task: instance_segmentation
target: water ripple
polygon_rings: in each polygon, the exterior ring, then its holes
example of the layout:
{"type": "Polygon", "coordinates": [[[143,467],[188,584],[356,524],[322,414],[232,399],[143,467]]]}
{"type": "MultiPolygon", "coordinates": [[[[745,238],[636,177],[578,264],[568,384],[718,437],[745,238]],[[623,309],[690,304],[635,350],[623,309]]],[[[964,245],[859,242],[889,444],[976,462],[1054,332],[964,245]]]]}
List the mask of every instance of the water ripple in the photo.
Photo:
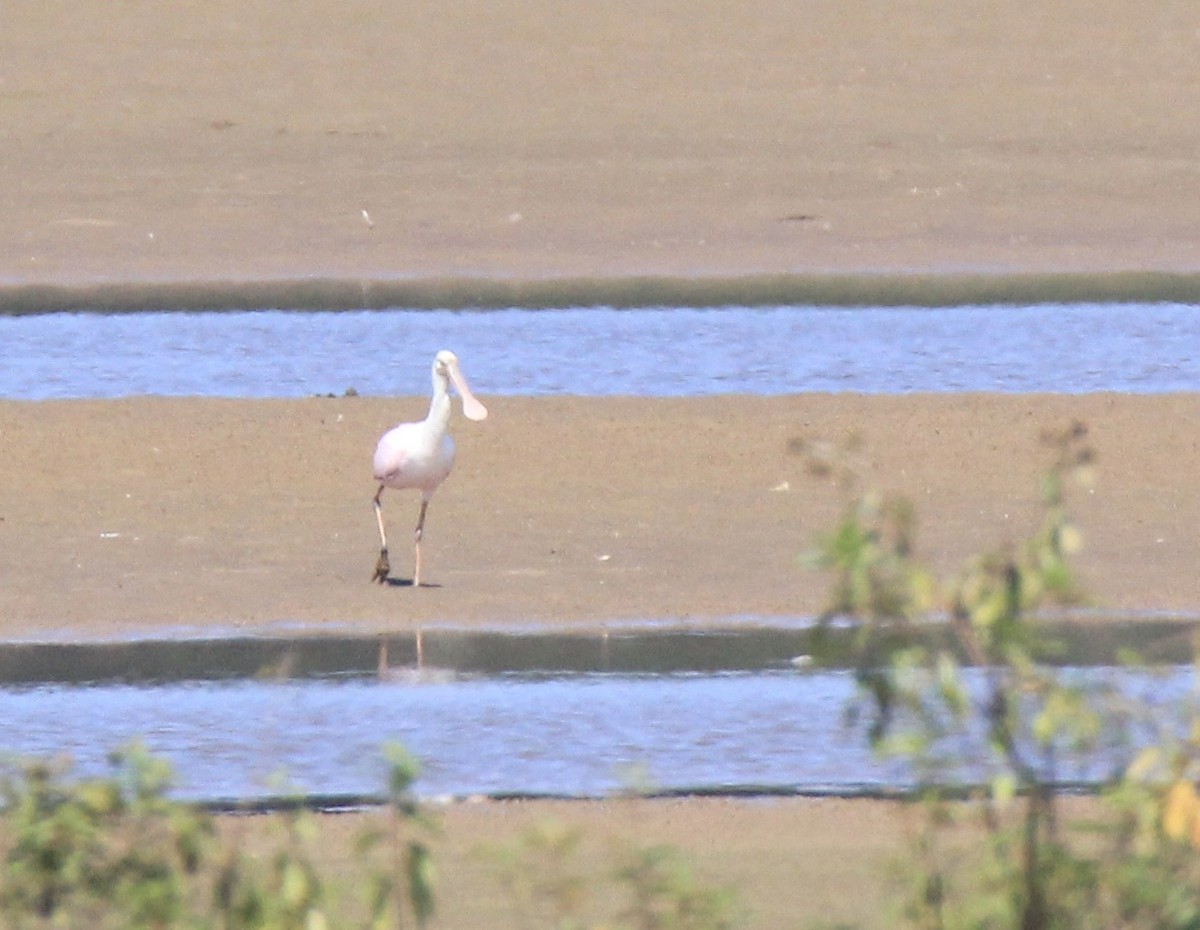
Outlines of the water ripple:
{"type": "Polygon", "coordinates": [[[203,313],[71,314],[0,318],[0,396],[18,399],[168,395],[293,397],[355,390],[372,395],[423,394],[428,388],[427,362],[440,347],[455,348],[480,393],[498,395],[600,395],[681,396],[728,393],[781,394],[804,392],[1098,392],[1156,393],[1200,390],[1200,307],[1180,304],[993,306],[989,307],[844,309],[804,307],[691,309],[596,309],[468,311],[217,312],[203,313]]]}

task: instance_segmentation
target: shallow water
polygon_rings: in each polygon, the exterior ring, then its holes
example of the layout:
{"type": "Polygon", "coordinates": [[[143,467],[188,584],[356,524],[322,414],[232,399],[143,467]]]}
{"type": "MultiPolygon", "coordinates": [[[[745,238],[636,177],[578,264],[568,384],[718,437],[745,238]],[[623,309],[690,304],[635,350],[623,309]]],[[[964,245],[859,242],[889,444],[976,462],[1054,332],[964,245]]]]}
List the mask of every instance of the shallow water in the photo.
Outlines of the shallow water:
{"type": "Polygon", "coordinates": [[[780,394],[811,391],[886,393],[980,391],[1077,393],[1103,391],[1146,393],[1200,390],[1200,306],[1160,304],[848,309],[802,307],[693,309],[569,309],[549,311],[397,311],[68,314],[0,318],[0,396],[18,399],[160,395],[287,397],[355,391],[371,395],[426,394],[429,363],[438,348],[457,350],[477,391],[483,395],[602,395],[683,396],[727,393],[780,394]]]}
{"type": "MultiPolygon", "coordinates": [[[[422,761],[417,790],[422,796],[602,796],[635,786],[670,792],[856,794],[909,788],[915,776],[902,765],[872,757],[861,726],[847,727],[843,713],[855,689],[850,672],[766,672],[638,676],[608,675],[449,677],[394,682],[373,680],[233,681],[160,685],[41,686],[0,690],[0,739],[10,752],[37,755],[69,754],[82,775],[103,772],[107,751],[136,739],[171,761],[179,777],[179,796],[210,801],[259,799],[288,792],[338,798],[354,804],[379,796],[385,783],[382,747],[400,742],[422,761]]],[[[1175,667],[1152,677],[1108,668],[1100,673],[1111,682],[1161,701],[1185,697],[1193,680],[1190,667],[1175,667]]],[[[1063,756],[1055,777],[1071,784],[1102,779],[1108,768],[1078,764],[1063,756]]],[[[955,777],[979,780],[987,772],[959,769],[955,777]]]]}
{"type": "MultiPolygon", "coordinates": [[[[378,638],[182,640],[92,644],[13,643],[0,650],[0,746],[18,755],[70,755],[83,775],[105,772],[107,752],[137,738],[172,762],[179,776],[179,795],[211,801],[267,798],[290,790],[348,805],[377,798],[385,782],[381,748],[395,741],[409,748],[423,763],[417,790],[423,796],[517,795],[602,796],[633,786],[676,792],[855,794],[906,788],[914,773],[871,757],[861,727],[846,727],[843,712],[855,689],[850,671],[834,667],[815,671],[794,660],[811,645],[809,628],[787,629],[637,632],[604,636],[509,635],[432,630],[425,635],[426,668],[415,673],[411,640],[389,639],[392,663],[410,663],[378,674],[378,638]]],[[[1193,681],[1192,667],[1178,664],[1191,642],[1188,624],[1142,620],[1137,624],[1056,629],[1072,653],[1100,664],[1062,671],[1164,703],[1186,696],[1193,681]],[[1166,663],[1155,672],[1118,670],[1105,663],[1129,644],[1166,663]]],[[[1106,772],[1065,762],[1055,775],[1068,783],[1095,780],[1106,772]]],[[[955,777],[977,779],[986,773],[960,770],[955,777]]]]}
{"type": "Polygon", "coordinates": [[[79,688],[48,686],[0,692],[0,732],[8,749],[24,754],[69,753],[84,772],[102,771],[107,750],[139,736],[153,752],[169,757],[181,777],[181,794],[206,798],[248,798],[280,792],[272,780],[283,772],[298,791],[343,796],[371,795],[385,784],[380,752],[387,742],[400,742],[421,759],[423,773],[417,789],[424,795],[529,794],[600,795],[620,788],[625,775],[639,768],[660,787],[778,784],[836,785],[873,779],[870,760],[849,741],[837,752],[837,706],[847,692],[845,675],[799,680],[780,675],[596,676],[471,678],[407,684],[360,680],[316,680],[274,683],[235,681],[138,687],[114,685],[79,688]]]}

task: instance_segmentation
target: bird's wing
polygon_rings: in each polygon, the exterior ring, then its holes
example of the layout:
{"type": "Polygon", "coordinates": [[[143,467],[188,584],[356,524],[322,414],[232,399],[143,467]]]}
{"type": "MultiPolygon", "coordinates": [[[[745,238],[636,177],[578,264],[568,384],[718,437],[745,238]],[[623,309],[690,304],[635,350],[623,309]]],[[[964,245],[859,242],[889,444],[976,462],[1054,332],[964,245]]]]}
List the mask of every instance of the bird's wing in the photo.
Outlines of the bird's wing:
{"type": "Polygon", "coordinates": [[[394,428],[382,436],[376,448],[373,462],[375,479],[382,481],[394,478],[401,474],[410,456],[410,443],[406,441],[409,431],[402,428],[405,424],[400,427],[394,428]]]}

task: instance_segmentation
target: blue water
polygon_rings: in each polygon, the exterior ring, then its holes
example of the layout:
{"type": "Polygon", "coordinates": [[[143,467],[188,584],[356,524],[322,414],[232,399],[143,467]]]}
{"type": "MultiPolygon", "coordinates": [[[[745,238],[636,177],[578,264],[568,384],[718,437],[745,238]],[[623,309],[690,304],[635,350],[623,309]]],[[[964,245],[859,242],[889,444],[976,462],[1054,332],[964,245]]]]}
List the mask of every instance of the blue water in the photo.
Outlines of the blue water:
{"type": "MultiPolygon", "coordinates": [[[[346,796],[379,795],[386,781],[381,747],[399,741],[422,761],[422,773],[416,787],[422,797],[525,794],[601,796],[625,789],[850,793],[911,786],[914,775],[898,763],[879,760],[868,749],[862,724],[847,728],[843,712],[855,689],[851,672],[758,671],[744,673],[526,675],[391,682],[368,678],[281,681],[243,680],[127,685],[0,687],[0,747],[24,755],[70,755],[83,776],[105,772],[107,752],[136,738],[175,766],[180,796],[206,800],[266,797],[289,791],[346,796]]],[[[1110,669],[1089,670],[1092,681],[1118,684],[1125,698],[1160,706],[1183,700],[1194,682],[1191,667],[1173,667],[1158,674],[1110,669]]],[[[1096,781],[1129,756],[1128,747],[1116,742],[1101,755],[1101,764],[1074,762],[1065,753],[1053,775],[1063,781],[1096,781]]],[[[981,735],[956,748],[975,760],[987,755],[981,735]]],[[[986,771],[943,769],[966,780],[986,777],[986,771]]],[[[1165,722],[1165,708],[1154,715],[1165,722]]]]}
{"type": "Polygon", "coordinates": [[[820,391],[882,393],[984,391],[1081,393],[1103,391],[1150,393],[1200,390],[1200,307],[1174,304],[1012,306],[1008,307],[841,309],[795,307],[699,309],[149,313],[112,315],[82,314],[0,317],[0,397],[27,399],[169,395],[292,397],[356,390],[371,395],[424,394],[428,389],[428,366],[437,349],[454,348],[480,395],[602,395],[683,396],[727,393],[778,394],[820,391]]]}

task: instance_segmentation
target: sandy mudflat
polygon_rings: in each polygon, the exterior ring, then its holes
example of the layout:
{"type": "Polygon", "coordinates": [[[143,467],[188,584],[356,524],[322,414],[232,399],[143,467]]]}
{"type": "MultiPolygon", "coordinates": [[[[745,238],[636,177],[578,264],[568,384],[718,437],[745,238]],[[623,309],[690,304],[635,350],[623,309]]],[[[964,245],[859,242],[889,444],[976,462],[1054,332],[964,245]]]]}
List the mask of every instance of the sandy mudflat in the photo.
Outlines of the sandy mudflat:
{"type": "MultiPolygon", "coordinates": [[[[164,306],[503,302],[509,295],[616,302],[690,294],[725,279],[784,296],[857,293],[875,300],[1069,296],[1065,273],[1098,294],[1198,299],[1200,10],[1191,0],[987,4],[850,0],[556,3],[491,0],[422,4],[221,0],[177,4],[52,0],[0,8],[0,311],[97,305],[164,306]]],[[[824,588],[795,558],[839,508],[833,489],[805,477],[788,440],[861,434],[872,480],[912,495],[923,519],[922,548],[941,568],[1029,530],[1042,465],[1036,434],[1075,417],[1089,423],[1100,455],[1099,485],[1077,503],[1088,546],[1079,564],[1096,598],[1107,607],[1193,612],[1199,609],[1196,397],[842,397],[686,400],[493,399],[488,423],[459,427],[461,465],[433,503],[427,540],[427,590],[368,585],[376,545],[368,455],[379,431],[422,412],[424,399],[0,403],[0,637],[111,634],[295,620],[393,630],[416,622],[591,624],[624,618],[711,622],[730,615],[796,616],[819,608],[824,588]]],[[[892,807],[689,803],[569,807],[592,832],[682,843],[707,868],[751,888],[762,927],[801,925],[808,916],[881,918],[881,848],[903,835],[892,807]]],[[[460,851],[556,809],[484,806],[453,811],[445,926],[503,925],[460,851]]],[[[405,537],[416,502],[389,497],[396,575],[407,576],[405,537]]]]}
{"type": "MultiPolygon", "coordinates": [[[[154,398],[0,404],[0,528],[5,582],[0,587],[0,636],[71,630],[91,636],[173,627],[223,627],[303,620],[315,629],[407,630],[414,622],[579,624],[664,619],[701,624],[732,616],[789,617],[812,615],[823,606],[827,580],[801,567],[798,556],[836,519],[842,499],[835,485],[809,477],[791,441],[860,439],[866,480],[911,497],[921,517],[920,551],[947,573],[975,552],[1019,539],[1035,527],[1040,476],[1049,461],[1038,434],[1078,419],[1089,425],[1099,458],[1098,483],[1075,502],[1087,544],[1078,566],[1100,606],[1117,609],[1184,612],[1200,610],[1195,480],[1200,399],[1192,395],[862,397],[851,395],[802,395],[776,398],[490,398],[491,418],[480,424],[458,421],[459,465],[432,503],[424,544],[426,588],[369,584],[379,542],[372,510],[371,450],[377,435],[393,422],[423,414],[425,399],[327,398],[252,401],[154,398]]],[[[416,494],[388,491],[384,499],[396,580],[410,578],[416,494]]]]}
{"type": "Polygon", "coordinates": [[[912,0],[882,7],[868,0],[663,2],[563,3],[486,0],[424,4],[220,0],[164,6],[137,1],[54,0],[0,10],[0,280],[13,298],[44,285],[325,280],[348,282],[368,303],[370,281],[463,281],[881,272],[1008,273],[1196,272],[1200,249],[1200,122],[1192,118],[1199,88],[1200,10],[1186,0],[1164,0],[1145,7],[1118,0],[996,6],[912,0]]]}

